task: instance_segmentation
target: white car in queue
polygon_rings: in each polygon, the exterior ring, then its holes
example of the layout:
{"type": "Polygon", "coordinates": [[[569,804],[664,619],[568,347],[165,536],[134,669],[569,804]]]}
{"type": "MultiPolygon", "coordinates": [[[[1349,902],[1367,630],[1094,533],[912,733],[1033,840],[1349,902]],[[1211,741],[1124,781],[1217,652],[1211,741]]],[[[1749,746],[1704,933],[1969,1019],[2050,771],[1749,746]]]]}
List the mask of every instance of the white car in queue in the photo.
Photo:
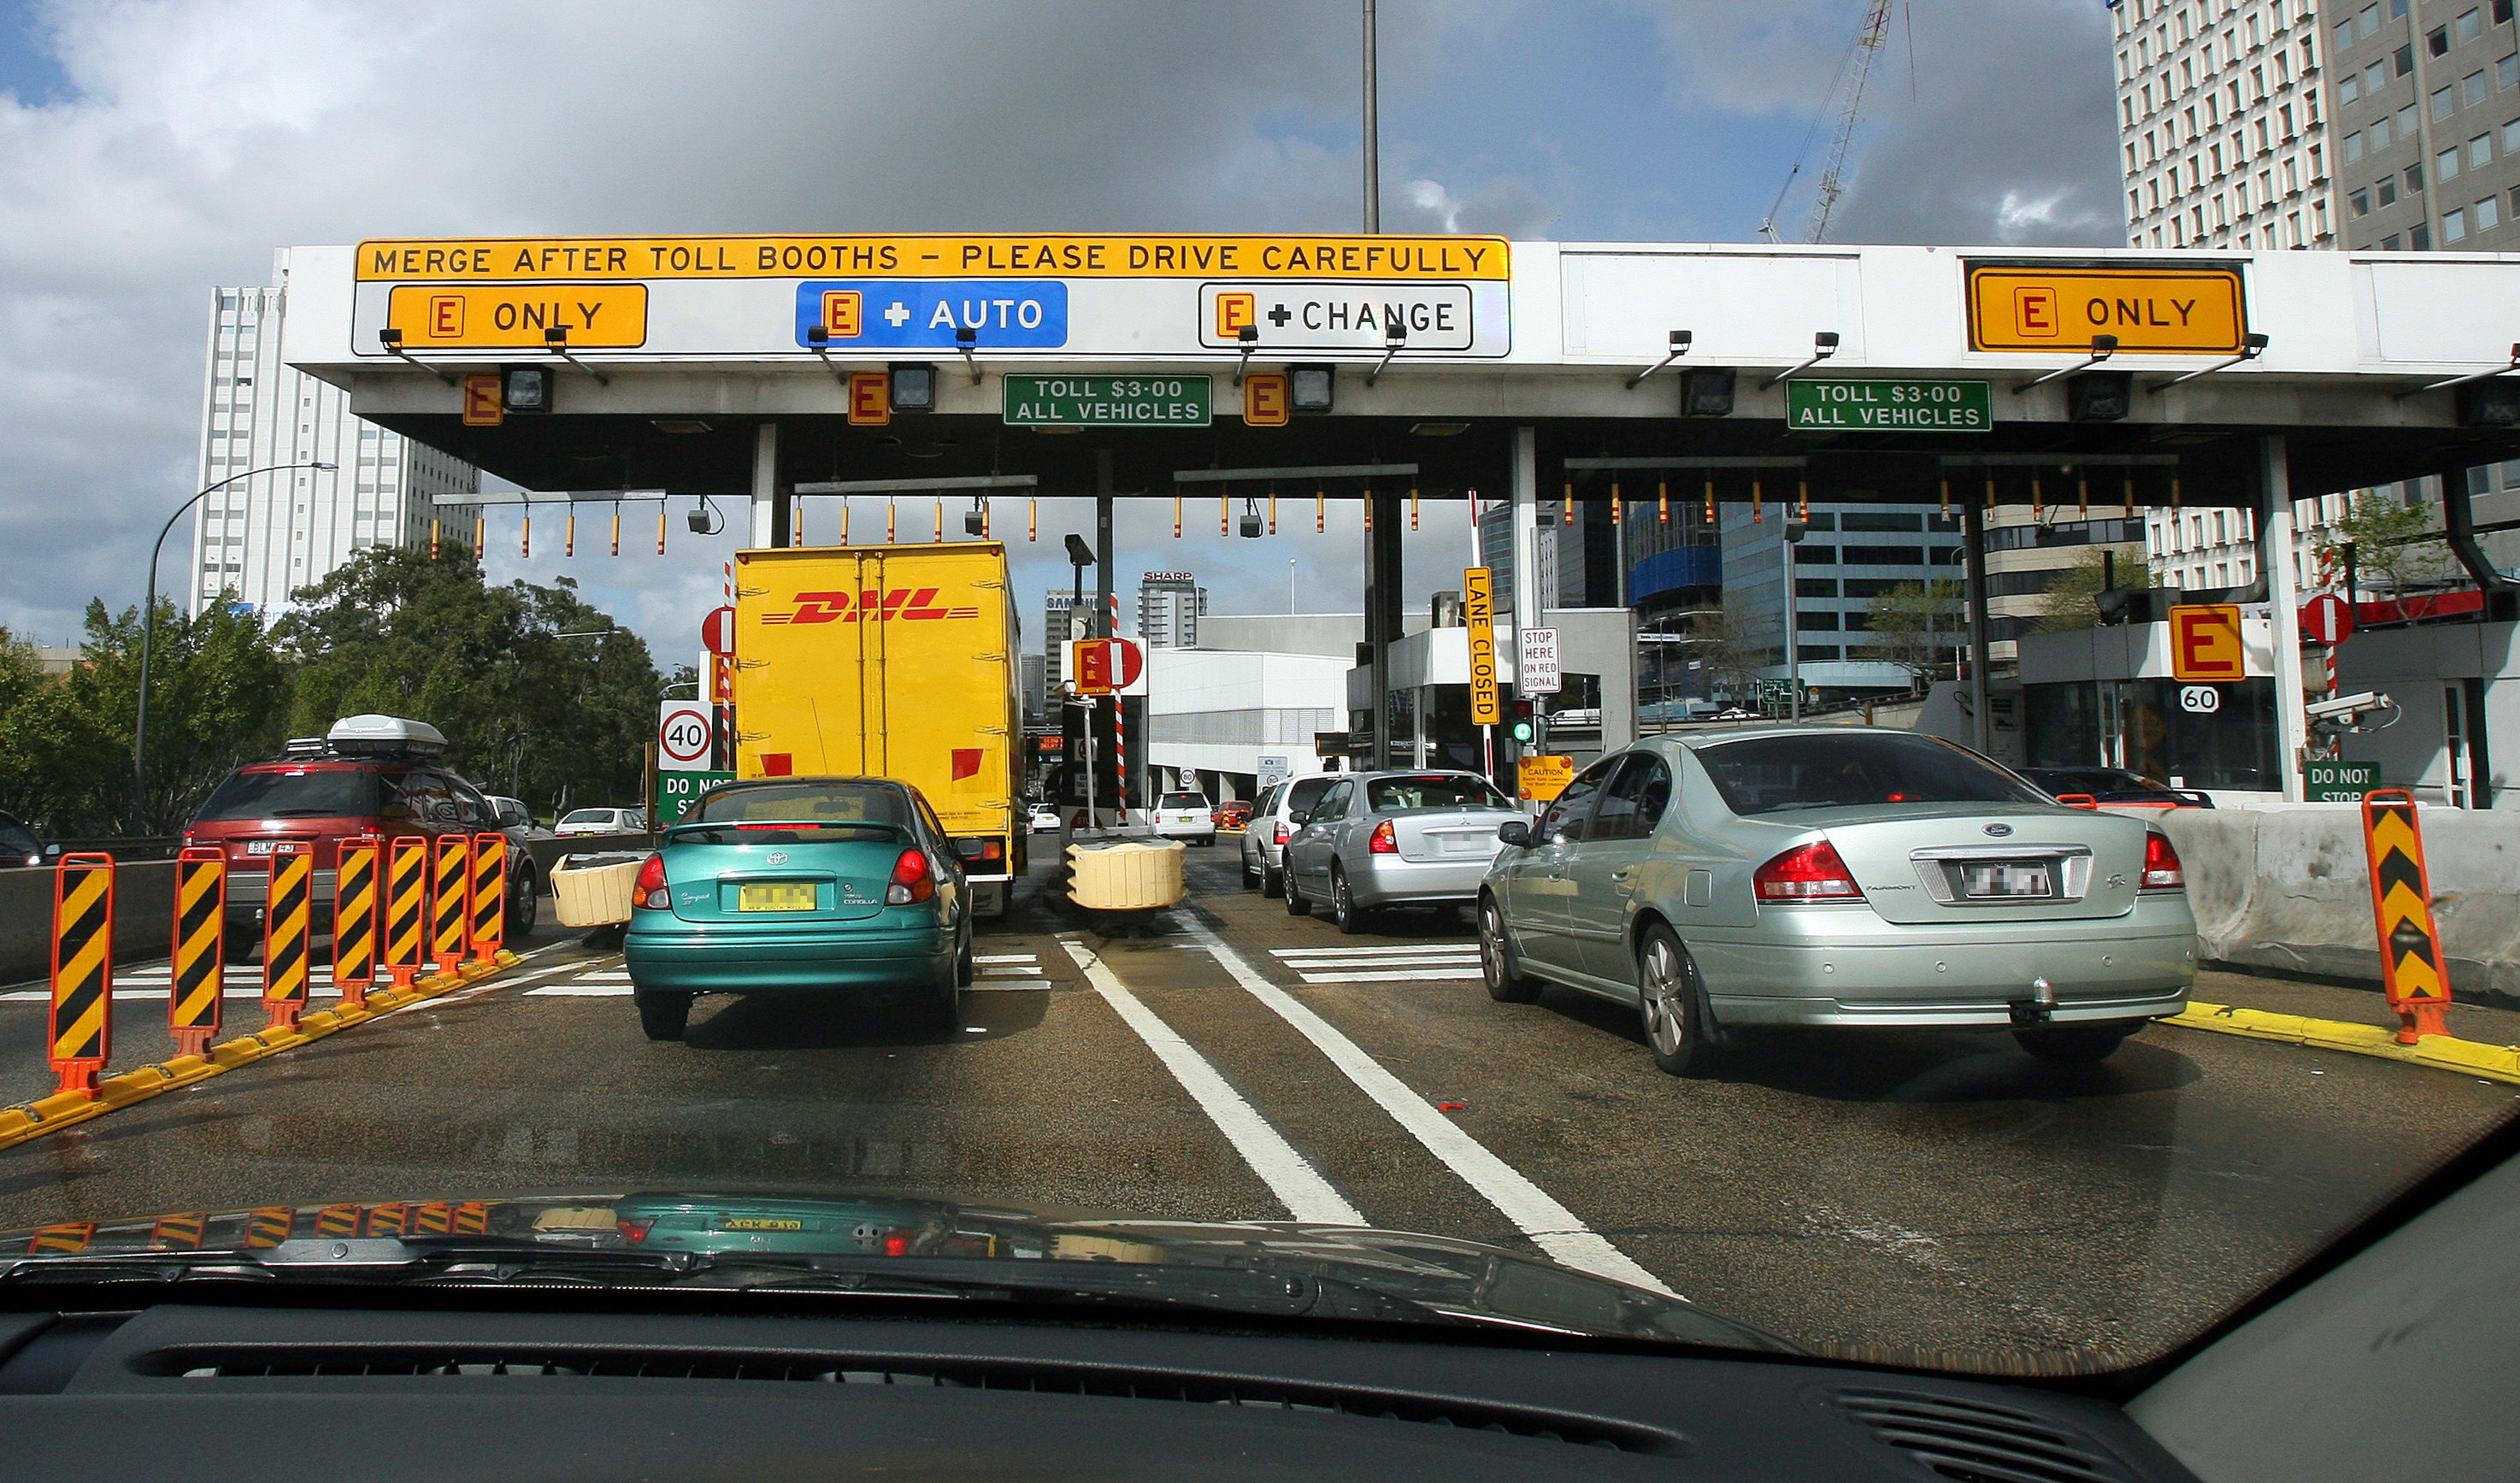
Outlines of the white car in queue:
{"type": "Polygon", "coordinates": [[[643,812],[637,808],[589,807],[573,810],[559,820],[553,828],[553,835],[561,837],[647,833],[647,824],[643,812]]]}
{"type": "Polygon", "coordinates": [[[1202,793],[1185,791],[1161,793],[1153,812],[1152,829],[1157,837],[1179,839],[1203,846],[1213,846],[1217,832],[1211,805],[1202,793]]]}
{"type": "Polygon", "coordinates": [[[1522,821],[1521,812],[1488,780],[1474,773],[1444,771],[1392,771],[1344,776],[1332,782],[1310,810],[1295,816],[1301,825],[1284,849],[1284,898],[1289,916],[1308,916],[1317,903],[1327,902],[1342,934],[1363,931],[1370,912],[1392,906],[1471,907],[1500,846],[1500,826],[1522,821]]]}

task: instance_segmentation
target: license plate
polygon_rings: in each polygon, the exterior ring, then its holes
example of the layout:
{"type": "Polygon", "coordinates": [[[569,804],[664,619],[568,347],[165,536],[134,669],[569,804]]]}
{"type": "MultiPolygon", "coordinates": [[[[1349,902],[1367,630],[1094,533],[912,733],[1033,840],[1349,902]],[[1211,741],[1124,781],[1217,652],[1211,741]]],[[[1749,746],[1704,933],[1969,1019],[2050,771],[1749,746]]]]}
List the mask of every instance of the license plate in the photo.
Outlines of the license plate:
{"type": "Polygon", "coordinates": [[[1442,851],[1446,853],[1477,853],[1485,850],[1493,843],[1493,836],[1480,834],[1447,834],[1438,836],[1442,851]]]}
{"type": "Polygon", "coordinates": [[[730,1231],[758,1232],[801,1232],[804,1228],[802,1220],[759,1218],[732,1218],[723,1222],[722,1229],[730,1231]]]}
{"type": "Polygon", "coordinates": [[[738,907],[741,912],[797,912],[815,910],[817,902],[816,886],[807,884],[743,884],[739,886],[738,907]]]}
{"type": "Polygon", "coordinates": [[[246,855],[250,856],[267,856],[272,855],[279,840],[249,840],[246,847],[246,855]]]}
{"type": "Polygon", "coordinates": [[[1963,891],[1967,897],[1992,899],[2053,897],[2054,893],[2052,867],[2045,863],[1977,865],[1963,866],[1963,891]]]}

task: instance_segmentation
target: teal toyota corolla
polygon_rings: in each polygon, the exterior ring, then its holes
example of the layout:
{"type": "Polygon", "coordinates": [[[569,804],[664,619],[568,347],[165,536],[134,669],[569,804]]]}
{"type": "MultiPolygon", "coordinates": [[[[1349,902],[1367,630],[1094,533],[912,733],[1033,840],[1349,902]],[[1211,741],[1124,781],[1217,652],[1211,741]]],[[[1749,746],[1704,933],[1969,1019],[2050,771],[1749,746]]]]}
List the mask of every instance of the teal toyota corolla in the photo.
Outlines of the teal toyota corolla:
{"type": "Polygon", "coordinates": [[[679,1040],[697,994],[831,993],[861,1003],[892,1006],[936,1026],[959,1023],[960,996],[972,975],[970,901],[948,835],[919,790],[897,781],[872,778],[776,778],[725,785],[703,795],[642,867],[623,947],[643,1028],[652,1040],[679,1040]]]}

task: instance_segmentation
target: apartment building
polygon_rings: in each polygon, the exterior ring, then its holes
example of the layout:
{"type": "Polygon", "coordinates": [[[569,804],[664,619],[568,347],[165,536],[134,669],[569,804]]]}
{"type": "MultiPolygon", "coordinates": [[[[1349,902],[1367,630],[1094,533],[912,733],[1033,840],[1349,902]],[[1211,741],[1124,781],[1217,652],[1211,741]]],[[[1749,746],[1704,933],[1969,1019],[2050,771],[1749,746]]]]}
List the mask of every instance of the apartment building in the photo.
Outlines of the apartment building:
{"type": "MultiPolygon", "coordinates": [[[[2111,0],[2129,242],[2138,247],[2278,249],[2340,247],[2335,100],[2326,95],[2328,39],[2319,21],[2334,0],[2111,0]]],[[[2378,0],[2378,8],[2406,10],[2410,0],[2378,0]]]]}

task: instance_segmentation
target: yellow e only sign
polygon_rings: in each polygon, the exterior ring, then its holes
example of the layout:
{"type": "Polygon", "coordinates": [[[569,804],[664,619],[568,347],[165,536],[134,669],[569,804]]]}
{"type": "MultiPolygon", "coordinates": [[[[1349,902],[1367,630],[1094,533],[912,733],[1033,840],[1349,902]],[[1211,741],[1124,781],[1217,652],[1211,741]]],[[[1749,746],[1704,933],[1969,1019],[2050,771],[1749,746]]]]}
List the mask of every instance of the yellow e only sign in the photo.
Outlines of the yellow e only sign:
{"type": "Polygon", "coordinates": [[[1483,726],[1496,725],[1501,719],[1493,627],[1493,573],[1489,567],[1470,567],[1463,570],[1463,613],[1469,655],[1471,724],[1483,726]]]}

